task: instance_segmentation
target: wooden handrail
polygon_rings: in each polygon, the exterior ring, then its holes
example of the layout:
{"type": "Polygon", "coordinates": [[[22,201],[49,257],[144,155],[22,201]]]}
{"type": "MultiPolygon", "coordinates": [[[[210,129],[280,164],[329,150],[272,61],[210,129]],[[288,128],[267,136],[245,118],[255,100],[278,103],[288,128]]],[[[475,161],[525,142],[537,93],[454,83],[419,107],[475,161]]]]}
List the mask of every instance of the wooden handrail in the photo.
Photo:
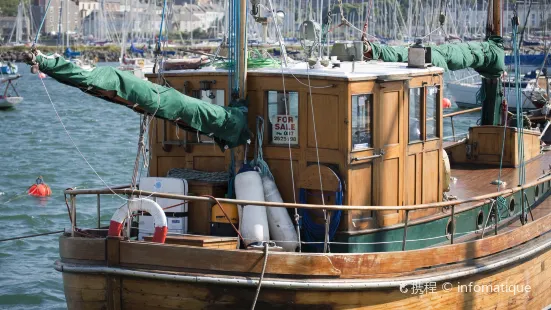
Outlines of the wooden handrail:
{"type": "Polygon", "coordinates": [[[476,108],[470,109],[453,112],[448,114],[444,114],[443,117],[444,118],[451,117],[463,114],[471,113],[479,111],[483,108],[482,107],[478,107],[476,108]]]}
{"type": "MultiPolygon", "coordinates": [[[[530,183],[501,191],[473,197],[465,199],[406,206],[358,206],[301,204],[287,203],[267,202],[244,200],[221,198],[215,199],[220,202],[244,205],[256,205],[270,207],[298,208],[311,209],[342,210],[368,210],[383,211],[392,210],[396,211],[403,210],[411,210],[409,211],[441,207],[446,207],[491,199],[501,196],[508,196],[522,190],[551,180],[551,175],[548,175],[530,183]]],[[[216,203],[213,198],[175,194],[162,193],[137,190],[129,188],[123,189],[87,189],[65,190],[64,193],[69,195],[92,194],[115,194],[127,196],[132,195],[146,197],[153,197],[183,200],[209,202],[216,203]]]]}

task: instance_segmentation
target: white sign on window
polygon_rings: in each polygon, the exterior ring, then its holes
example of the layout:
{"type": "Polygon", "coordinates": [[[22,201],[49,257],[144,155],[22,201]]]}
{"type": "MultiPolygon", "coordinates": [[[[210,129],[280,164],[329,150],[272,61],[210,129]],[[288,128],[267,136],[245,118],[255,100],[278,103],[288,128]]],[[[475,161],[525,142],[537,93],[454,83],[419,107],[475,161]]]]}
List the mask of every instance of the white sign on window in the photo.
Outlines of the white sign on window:
{"type": "Polygon", "coordinates": [[[286,115],[275,115],[272,124],[272,143],[275,144],[293,144],[298,144],[298,119],[296,116],[286,115]]]}

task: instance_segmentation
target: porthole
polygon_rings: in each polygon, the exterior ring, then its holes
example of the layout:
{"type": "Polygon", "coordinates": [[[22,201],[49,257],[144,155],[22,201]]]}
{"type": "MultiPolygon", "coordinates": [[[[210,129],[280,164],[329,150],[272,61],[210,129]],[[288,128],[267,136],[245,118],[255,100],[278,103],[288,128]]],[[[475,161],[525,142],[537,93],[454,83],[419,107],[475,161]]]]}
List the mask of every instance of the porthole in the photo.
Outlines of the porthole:
{"type": "Polygon", "coordinates": [[[514,198],[511,198],[509,205],[509,213],[512,214],[514,213],[515,209],[515,202],[514,198]]]}
{"type": "Polygon", "coordinates": [[[452,226],[454,226],[453,221],[449,220],[448,221],[448,222],[446,226],[446,237],[449,239],[451,239],[451,236],[453,232],[454,227],[452,226]]]}
{"type": "Polygon", "coordinates": [[[477,229],[482,229],[484,224],[484,214],[483,210],[480,210],[477,217],[476,221],[476,225],[477,229]]]}

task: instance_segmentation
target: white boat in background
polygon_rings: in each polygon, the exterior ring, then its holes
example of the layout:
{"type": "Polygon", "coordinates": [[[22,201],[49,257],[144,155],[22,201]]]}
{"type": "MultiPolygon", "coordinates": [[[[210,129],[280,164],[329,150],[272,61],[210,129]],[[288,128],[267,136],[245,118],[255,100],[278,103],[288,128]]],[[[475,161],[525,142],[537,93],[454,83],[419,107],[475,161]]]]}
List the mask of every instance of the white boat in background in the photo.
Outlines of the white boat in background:
{"type": "MultiPolygon", "coordinates": [[[[447,88],[452,98],[458,106],[459,108],[466,109],[480,107],[481,103],[477,101],[478,93],[481,87],[481,82],[469,83],[461,83],[449,82],[447,84],[447,88]]],[[[520,84],[522,105],[523,109],[528,110],[539,109],[544,105],[545,101],[534,99],[543,96],[545,97],[546,90],[537,86],[535,79],[523,79],[520,84]]],[[[517,101],[514,80],[503,81],[504,97],[507,101],[509,111],[516,111],[517,101]]]]}
{"type": "Polygon", "coordinates": [[[23,101],[23,97],[19,96],[12,82],[13,81],[19,79],[22,75],[11,75],[9,76],[4,76],[0,78],[0,85],[6,84],[5,90],[1,96],[0,94],[0,109],[10,109],[15,107],[15,106],[23,101]],[[16,96],[11,96],[9,93],[10,87],[15,92],[16,96]]]}

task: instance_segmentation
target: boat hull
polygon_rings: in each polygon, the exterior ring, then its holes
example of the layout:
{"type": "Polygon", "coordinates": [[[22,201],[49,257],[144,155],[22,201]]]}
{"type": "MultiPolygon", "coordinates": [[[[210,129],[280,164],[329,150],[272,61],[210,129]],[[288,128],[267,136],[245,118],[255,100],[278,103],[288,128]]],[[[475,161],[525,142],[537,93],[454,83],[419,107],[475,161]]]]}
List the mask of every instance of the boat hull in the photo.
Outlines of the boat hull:
{"type": "MultiPolygon", "coordinates": [[[[432,309],[456,309],[473,308],[510,309],[514,308],[541,309],[551,304],[551,280],[551,236],[541,232],[547,232],[551,219],[549,215],[516,229],[513,233],[488,237],[482,240],[436,248],[402,252],[355,254],[270,253],[256,309],[395,309],[421,307],[432,309]],[[455,261],[450,264],[441,264],[428,268],[419,268],[425,261],[438,260],[443,262],[448,258],[455,261]],[[541,236],[526,242],[521,239],[535,235],[541,236]],[[493,254],[485,255],[492,248],[493,254]],[[489,246],[476,242],[487,242],[489,246]]],[[[60,239],[61,261],[56,263],[56,269],[63,272],[64,288],[68,309],[249,309],[254,299],[264,255],[261,251],[224,250],[107,239],[73,238],[63,235],[60,239]]]]}
{"type": "Polygon", "coordinates": [[[7,97],[5,98],[0,98],[0,109],[10,109],[15,107],[15,106],[23,101],[23,98],[21,97],[7,97]]]}
{"type": "MultiPolygon", "coordinates": [[[[476,84],[460,83],[448,83],[447,88],[458,107],[463,109],[467,109],[474,108],[482,106],[477,103],[477,94],[479,90],[480,86],[476,84]]],[[[513,89],[510,91],[506,91],[507,95],[506,97],[508,104],[508,111],[516,111],[516,94],[513,89]]],[[[528,96],[530,92],[528,91],[526,95],[524,89],[521,97],[523,109],[538,109],[531,101],[528,96]]]]}

